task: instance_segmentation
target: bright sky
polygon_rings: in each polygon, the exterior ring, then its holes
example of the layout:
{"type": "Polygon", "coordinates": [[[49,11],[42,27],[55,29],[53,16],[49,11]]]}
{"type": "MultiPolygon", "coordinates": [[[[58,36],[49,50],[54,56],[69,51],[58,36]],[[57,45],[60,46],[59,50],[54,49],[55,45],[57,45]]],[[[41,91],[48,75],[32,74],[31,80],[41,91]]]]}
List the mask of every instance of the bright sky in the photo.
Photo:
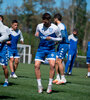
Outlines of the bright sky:
{"type": "MultiPolygon", "coordinates": [[[[22,5],[22,1],[24,0],[3,0],[2,9],[4,11],[6,10],[4,9],[8,6],[13,7],[15,5],[21,6],[22,5]]],[[[89,10],[90,12],[90,0],[86,0],[87,2],[87,10],[89,10]]],[[[60,3],[58,3],[62,0],[56,0],[56,6],[60,6],[60,3]]],[[[64,0],[67,2],[65,2],[67,6],[68,2],[70,2],[70,0],[66,0],[68,1],[64,0]]]]}

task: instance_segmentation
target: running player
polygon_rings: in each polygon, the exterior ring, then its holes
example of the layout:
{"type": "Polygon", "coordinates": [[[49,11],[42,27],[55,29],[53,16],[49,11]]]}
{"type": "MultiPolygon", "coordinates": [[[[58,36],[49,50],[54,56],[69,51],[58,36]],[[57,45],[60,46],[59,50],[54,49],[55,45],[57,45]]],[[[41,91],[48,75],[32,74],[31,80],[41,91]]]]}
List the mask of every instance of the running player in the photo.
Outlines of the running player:
{"type": "Polygon", "coordinates": [[[56,74],[56,79],[52,82],[58,84],[66,83],[66,79],[64,75],[64,71],[63,60],[64,59],[66,54],[68,50],[68,36],[67,32],[66,27],[61,21],[62,20],[62,16],[59,12],[58,14],[55,14],[54,17],[54,21],[57,25],[62,36],[63,40],[63,41],[58,44],[58,46],[56,56],[56,62],[55,67],[57,76],[56,74]],[[60,77],[61,75],[61,79],[60,77]]]}
{"type": "Polygon", "coordinates": [[[17,74],[16,76],[15,72],[17,68],[19,63],[19,58],[20,58],[17,48],[17,44],[20,37],[21,44],[22,42],[22,45],[24,40],[22,34],[22,33],[18,28],[18,21],[17,20],[13,20],[12,23],[12,27],[10,29],[10,34],[11,40],[9,41],[8,42],[9,56],[10,60],[9,64],[11,72],[10,77],[13,78],[17,78],[17,74]]]}
{"type": "Polygon", "coordinates": [[[38,48],[37,51],[35,58],[35,72],[37,80],[38,86],[38,93],[42,93],[43,91],[43,87],[41,81],[40,65],[42,61],[43,62],[45,59],[46,56],[48,60],[50,65],[49,82],[47,90],[47,93],[51,93],[52,91],[52,83],[54,75],[55,57],[56,59],[55,48],[55,43],[54,43],[53,39],[57,40],[58,39],[58,40],[62,40],[61,35],[60,37],[59,31],[57,26],[51,23],[51,15],[48,13],[44,13],[42,17],[43,23],[37,25],[35,36],[40,38],[40,43],[38,48]],[[52,40],[48,41],[50,40],[46,40],[47,35],[48,36],[49,36],[53,37],[51,38],[52,40]],[[59,37],[56,39],[54,38],[57,37],[57,36],[59,37]]]}
{"type": "Polygon", "coordinates": [[[0,66],[1,64],[4,71],[5,78],[5,82],[3,86],[5,87],[8,86],[8,71],[7,67],[8,61],[8,54],[7,51],[8,53],[6,41],[7,40],[9,39],[9,36],[10,32],[8,27],[3,24],[3,21],[4,19],[2,15],[0,15],[0,66]]]}

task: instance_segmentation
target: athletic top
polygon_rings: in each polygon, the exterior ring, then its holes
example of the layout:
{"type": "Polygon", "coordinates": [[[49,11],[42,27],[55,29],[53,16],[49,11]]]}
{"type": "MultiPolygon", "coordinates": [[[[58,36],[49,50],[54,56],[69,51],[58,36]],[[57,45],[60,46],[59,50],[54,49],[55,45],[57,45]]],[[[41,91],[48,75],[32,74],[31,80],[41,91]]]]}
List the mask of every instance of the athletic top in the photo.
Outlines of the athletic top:
{"type": "Polygon", "coordinates": [[[72,34],[70,35],[69,35],[68,39],[70,44],[69,49],[72,50],[77,51],[77,46],[78,38],[72,34]]]}
{"type": "Polygon", "coordinates": [[[6,26],[0,21],[0,43],[1,41],[0,46],[0,51],[1,51],[6,43],[6,40],[10,39],[9,38],[9,36],[10,32],[8,27],[6,26]]]}
{"type": "Polygon", "coordinates": [[[65,39],[61,40],[63,41],[59,43],[63,43],[62,44],[66,42],[67,44],[68,42],[68,36],[67,32],[66,27],[63,23],[59,23],[61,24],[58,24],[58,27],[62,37],[63,38],[65,39]]]}
{"type": "Polygon", "coordinates": [[[19,39],[21,40],[19,41],[24,41],[22,33],[18,28],[15,32],[11,27],[10,29],[10,33],[11,41],[10,39],[11,43],[12,44],[8,45],[9,50],[10,49],[17,49],[17,44],[19,39]]]}
{"type": "MultiPolygon", "coordinates": [[[[36,29],[36,33],[39,32],[40,43],[38,49],[39,50],[50,50],[55,49],[55,42],[53,40],[54,39],[55,39],[57,36],[59,40],[62,40],[62,38],[58,28],[55,24],[51,23],[51,26],[47,28],[48,27],[45,27],[43,23],[39,24],[38,24],[36,29]],[[45,39],[47,38],[43,38],[48,36],[52,37],[52,40],[47,40],[45,39]]],[[[55,40],[56,41],[58,40],[55,40]]]]}
{"type": "Polygon", "coordinates": [[[88,43],[87,53],[87,57],[90,57],[90,40],[88,43]]]}

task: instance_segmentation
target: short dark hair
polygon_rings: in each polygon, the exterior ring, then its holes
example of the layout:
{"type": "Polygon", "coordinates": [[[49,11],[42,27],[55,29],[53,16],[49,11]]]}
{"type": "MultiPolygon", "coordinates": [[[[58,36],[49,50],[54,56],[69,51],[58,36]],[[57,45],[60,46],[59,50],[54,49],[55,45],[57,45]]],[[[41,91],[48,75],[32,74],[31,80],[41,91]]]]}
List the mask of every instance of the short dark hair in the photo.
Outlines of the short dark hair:
{"type": "Polygon", "coordinates": [[[1,19],[2,17],[2,23],[4,19],[3,15],[0,15],[1,19]]]}
{"type": "Polygon", "coordinates": [[[78,33],[78,30],[74,28],[73,31],[74,32],[78,33]]]}
{"type": "Polygon", "coordinates": [[[54,15],[54,18],[57,18],[60,22],[62,19],[62,15],[59,13],[58,13],[54,15]]]}
{"type": "Polygon", "coordinates": [[[48,13],[44,13],[42,16],[42,17],[43,20],[47,19],[47,20],[51,19],[51,15],[48,13]]]}
{"type": "Polygon", "coordinates": [[[16,20],[12,20],[12,25],[14,23],[18,23],[18,21],[16,20]]]}

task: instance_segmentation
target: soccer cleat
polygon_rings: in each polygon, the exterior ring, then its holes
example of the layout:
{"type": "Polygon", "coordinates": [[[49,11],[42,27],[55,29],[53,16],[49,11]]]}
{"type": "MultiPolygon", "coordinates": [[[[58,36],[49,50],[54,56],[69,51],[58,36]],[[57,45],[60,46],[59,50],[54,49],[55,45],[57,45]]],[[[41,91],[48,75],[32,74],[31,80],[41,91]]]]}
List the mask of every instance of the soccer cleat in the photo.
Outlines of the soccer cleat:
{"type": "Polygon", "coordinates": [[[42,86],[38,86],[38,93],[43,93],[43,87],[42,86]]]}
{"type": "Polygon", "coordinates": [[[86,78],[90,78],[90,76],[87,76],[86,74],[86,78]]]}
{"type": "Polygon", "coordinates": [[[17,75],[15,73],[12,75],[10,75],[10,78],[17,78],[17,75]]]}
{"type": "Polygon", "coordinates": [[[3,85],[3,87],[7,87],[8,85],[8,83],[6,81],[3,85]]]}
{"type": "Polygon", "coordinates": [[[47,92],[48,94],[52,93],[52,85],[48,85],[47,92]]]}
{"type": "Polygon", "coordinates": [[[70,73],[69,71],[68,75],[72,75],[71,71],[70,73]]]}
{"type": "Polygon", "coordinates": [[[56,85],[65,84],[67,82],[65,78],[63,78],[55,84],[58,84],[56,85]]]}
{"type": "Polygon", "coordinates": [[[54,82],[52,83],[57,83],[58,81],[58,79],[56,79],[52,81],[54,82]]]}

